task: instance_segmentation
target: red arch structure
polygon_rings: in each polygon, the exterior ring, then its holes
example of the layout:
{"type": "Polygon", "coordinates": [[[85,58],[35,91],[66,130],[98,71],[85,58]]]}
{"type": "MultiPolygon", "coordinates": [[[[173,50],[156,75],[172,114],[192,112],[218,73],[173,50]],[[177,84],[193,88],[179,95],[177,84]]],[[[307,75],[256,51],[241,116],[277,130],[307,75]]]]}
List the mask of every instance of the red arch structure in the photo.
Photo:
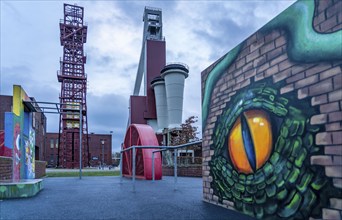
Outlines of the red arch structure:
{"type": "MultiPolygon", "coordinates": [[[[125,135],[124,144],[123,148],[126,149],[132,146],[159,146],[157,138],[154,131],[151,126],[142,124],[131,124],[127,130],[125,135]]],[[[157,149],[136,149],[136,177],[141,179],[152,180],[152,152],[157,149]]],[[[123,163],[122,172],[123,176],[130,177],[132,176],[132,149],[123,153],[123,163]]],[[[159,181],[162,177],[162,172],[161,153],[155,153],[155,179],[159,181]]]]}

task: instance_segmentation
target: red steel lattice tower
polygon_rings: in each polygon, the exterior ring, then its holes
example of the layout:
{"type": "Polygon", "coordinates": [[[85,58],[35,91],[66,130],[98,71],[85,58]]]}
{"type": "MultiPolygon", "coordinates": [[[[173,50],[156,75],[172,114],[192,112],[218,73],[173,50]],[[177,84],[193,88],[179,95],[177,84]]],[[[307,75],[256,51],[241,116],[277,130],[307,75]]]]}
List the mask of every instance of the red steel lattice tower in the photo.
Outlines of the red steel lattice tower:
{"type": "MultiPolygon", "coordinates": [[[[70,109],[74,108],[75,112],[79,112],[79,108],[74,104],[80,104],[82,108],[82,166],[89,166],[89,160],[88,130],[87,119],[86,91],[87,83],[87,77],[85,73],[84,65],[86,62],[86,57],[84,54],[84,43],[86,43],[87,37],[87,26],[84,22],[84,8],[76,5],[64,4],[64,18],[60,22],[60,42],[63,47],[63,58],[60,62],[60,71],[57,71],[57,76],[58,80],[61,84],[60,103],[60,107],[70,109]]],[[[75,168],[79,167],[80,161],[79,151],[80,125],[79,115],[68,114],[68,112],[61,112],[59,126],[59,143],[57,165],[58,167],[71,168],[75,168]]]]}

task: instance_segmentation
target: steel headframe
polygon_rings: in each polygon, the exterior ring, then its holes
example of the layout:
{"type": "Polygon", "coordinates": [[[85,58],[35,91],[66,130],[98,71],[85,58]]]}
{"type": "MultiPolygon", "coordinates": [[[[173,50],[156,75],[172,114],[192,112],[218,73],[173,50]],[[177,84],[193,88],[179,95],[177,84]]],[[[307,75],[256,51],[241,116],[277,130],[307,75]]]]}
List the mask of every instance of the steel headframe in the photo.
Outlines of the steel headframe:
{"type": "MultiPolygon", "coordinates": [[[[81,108],[82,113],[80,116],[80,121],[79,126],[85,135],[79,141],[85,143],[84,147],[88,151],[83,153],[83,162],[89,165],[89,153],[88,134],[87,111],[86,97],[87,79],[84,66],[86,62],[86,57],[84,54],[84,43],[86,43],[87,37],[87,26],[84,22],[84,8],[76,5],[64,4],[64,17],[60,22],[60,43],[63,48],[63,57],[60,61],[60,71],[57,71],[57,77],[61,85],[60,101],[61,111],[65,111],[76,104],[81,108]]],[[[72,168],[78,164],[74,157],[74,146],[72,142],[68,141],[69,137],[73,139],[74,135],[77,131],[77,118],[73,117],[69,114],[60,114],[59,131],[59,142],[57,166],[72,168]],[[71,137],[67,134],[72,134],[71,137]]]]}

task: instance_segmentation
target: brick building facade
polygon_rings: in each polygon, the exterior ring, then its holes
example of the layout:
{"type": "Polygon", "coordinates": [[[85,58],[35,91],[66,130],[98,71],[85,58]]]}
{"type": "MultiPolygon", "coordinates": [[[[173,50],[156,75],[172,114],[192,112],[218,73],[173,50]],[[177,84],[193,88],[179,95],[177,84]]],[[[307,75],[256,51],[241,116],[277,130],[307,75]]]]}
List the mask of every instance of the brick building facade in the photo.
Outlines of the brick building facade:
{"type": "MultiPolygon", "coordinates": [[[[105,165],[112,165],[112,152],[111,148],[112,144],[112,139],[110,134],[96,134],[92,133],[88,135],[89,139],[89,156],[90,166],[100,166],[103,160],[105,165]],[[102,149],[102,140],[104,140],[104,144],[102,149]]],[[[56,167],[57,163],[58,149],[58,133],[47,133],[45,141],[46,149],[46,157],[44,159],[49,167],[56,167]]]]}
{"type": "Polygon", "coordinates": [[[296,219],[342,219],[342,213],[342,84],[342,30],[342,1],[328,0],[326,1],[298,1],[236,47],[212,65],[202,72],[203,146],[203,196],[205,201],[242,212],[260,219],[266,218],[277,219],[285,218],[296,219]],[[260,120],[264,120],[262,125],[266,131],[258,128],[256,133],[252,128],[260,120]],[[263,132],[268,135],[269,147],[262,136],[258,142],[258,136],[263,132]],[[240,149],[242,153],[236,153],[236,148],[240,149]],[[267,150],[257,149],[259,145],[267,150]],[[238,161],[246,161],[242,166],[238,161]]]}

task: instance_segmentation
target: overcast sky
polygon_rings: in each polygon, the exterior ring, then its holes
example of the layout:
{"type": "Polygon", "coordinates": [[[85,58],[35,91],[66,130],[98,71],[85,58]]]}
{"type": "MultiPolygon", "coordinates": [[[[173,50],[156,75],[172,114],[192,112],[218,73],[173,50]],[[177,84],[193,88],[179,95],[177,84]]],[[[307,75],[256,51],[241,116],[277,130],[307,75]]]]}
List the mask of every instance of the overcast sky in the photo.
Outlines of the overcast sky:
{"type": "MultiPolygon", "coordinates": [[[[87,104],[88,108],[88,124],[89,132],[108,134],[113,130],[113,150],[117,152],[125,134],[128,115],[128,103],[129,97],[132,93],[140,55],[143,27],[142,18],[145,6],[156,7],[162,9],[163,17],[163,33],[166,40],[167,62],[183,62],[189,66],[190,72],[185,84],[185,91],[183,120],[192,115],[199,117],[198,127],[201,131],[201,72],[207,67],[253,33],[294,2],[293,0],[273,1],[238,0],[233,1],[93,1],[8,1],[1,0],[1,56],[0,95],[12,95],[12,84],[20,84],[29,95],[35,97],[37,101],[59,102],[60,84],[57,80],[56,71],[60,69],[59,60],[63,55],[59,39],[59,22],[63,15],[63,2],[83,6],[85,10],[85,20],[88,25],[88,36],[85,51],[87,58],[85,68],[88,79],[87,104]]],[[[58,132],[58,116],[49,114],[47,124],[47,132],[58,132]]]]}

